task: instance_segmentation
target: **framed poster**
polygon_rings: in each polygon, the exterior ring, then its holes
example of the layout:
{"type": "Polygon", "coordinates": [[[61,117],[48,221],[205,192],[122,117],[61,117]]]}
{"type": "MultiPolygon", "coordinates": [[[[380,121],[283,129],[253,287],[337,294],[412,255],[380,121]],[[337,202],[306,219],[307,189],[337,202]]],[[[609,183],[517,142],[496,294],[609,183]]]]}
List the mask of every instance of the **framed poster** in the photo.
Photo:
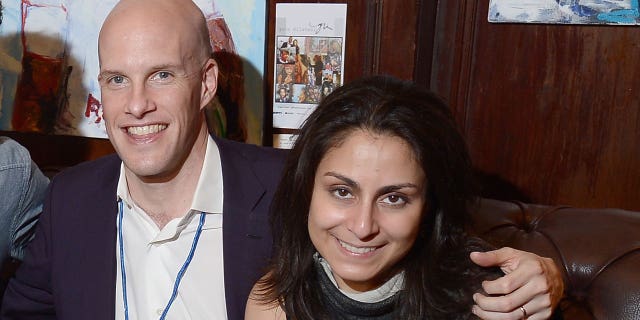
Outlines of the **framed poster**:
{"type": "Polygon", "coordinates": [[[545,23],[560,24],[604,24],[627,25],[640,25],[639,0],[490,0],[488,19],[491,22],[545,23]]]}
{"type": "MultiPolygon", "coordinates": [[[[1,4],[0,45],[0,130],[9,130],[106,138],[99,87],[97,80],[98,69],[97,40],[99,29],[106,16],[119,0],[2,0],[1,4]]],[[[221,69],[218,100],[206,109],[211,130],[227,138],[261,144],[264,103],[263,92],[266,3],[258,0],[194,0],[204,13],[209,27],[211,42],[221,69]]]]}
{"type": "MultiPolygon", "coordinates": [[[[298,129],[307,117],[322,99],[336,88],[342,85],[344,77],[344,66],[347,4],[331,3],[277,3],[276,8],[274,68],[273,81],[273,128],[278,129],[298,129]]],[[[291,135],[282,136],[274,135],[274,146],[286,148],[290,146],[295,137],[291,135]]]]}

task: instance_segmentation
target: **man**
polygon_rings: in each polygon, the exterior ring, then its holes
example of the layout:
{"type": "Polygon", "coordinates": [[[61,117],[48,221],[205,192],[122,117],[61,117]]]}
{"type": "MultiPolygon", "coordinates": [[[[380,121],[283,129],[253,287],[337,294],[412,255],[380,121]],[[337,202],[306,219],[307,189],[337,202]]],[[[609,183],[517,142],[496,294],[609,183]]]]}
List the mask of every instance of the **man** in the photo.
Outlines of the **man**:
{"type": "Polygon", "coordinates": [[[169,315],[175,319],[205,319],[240,318],[252,283],[260,274],[259,263],[267,258],[270,252],[266,212],[281,169],[282,155],[276,151],[219,140],[214,142],[207,132],[203,110],[215,95],[217,66],[211,55],[207,30],[202,12],[190,1],[125,1],[120,2],[106,19],[99,37],[100,81],[108,135],[120,158],[113,156],[74,168],[57,176],[29,255],[8,292],[3,311],[6,317],[28,318],[43,315],[63,319],[124,319],[124,288],[128,289],[128,313],[131,319],[157,318],[167,306],[178,272],[186,259],[202,211],[206,216],[202,233],[186,276],[179,285],[181,295],[169,306],[169,315]],[[116,219],[121,203],[123,219],[120,225],[116,219]],[[115,239],[118,231],[122,232],[122,241],[115,239]]]}
{"type": "MultiPolygon", "coordinates": [[[[282,168],[283,152],[212,138],[207,133],[203,110],[215,94],[218,67],[211,54],[205,20],[197,6],[187,0],[121,0],[107,17],[99,36],[100,80],[107,133],[118,154],[77,166],[59,175],[54,183],[27,257],[10,284],[3,302],[2,316],[6,319],[148,319],[169,317],[173,319],[242,319],[247,298],[253,283],[260,277],[270,252],[271,240],[268,228],[268,208],[282,168]]],[[[492,299],[482,305],[528,302],[540,294],[518,289],[518,298],[492,299]]],[[[514,272],[518,281],[530,282],[543,272],[514,272]]],[[[538,256],[519,252],[509,257],[518,261],[539,262],[538,256]]],[[[483,255],[486,264],[499,265],[503,254],[483,255]]]]}

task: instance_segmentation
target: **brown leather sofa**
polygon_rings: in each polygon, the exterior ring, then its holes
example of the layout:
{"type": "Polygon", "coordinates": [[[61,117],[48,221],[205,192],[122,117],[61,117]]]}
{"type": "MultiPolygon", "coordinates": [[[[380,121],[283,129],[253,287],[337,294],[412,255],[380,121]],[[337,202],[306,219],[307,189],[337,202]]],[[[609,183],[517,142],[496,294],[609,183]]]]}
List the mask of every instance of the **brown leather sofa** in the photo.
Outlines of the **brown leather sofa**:
{"type": "Polygon", "coordinates": [[[476,209],[472,211],[475,233],[497,247],[506,246],[529,251],[552,258],[563,271],[565,286],[565,297],[558,308],[564,319],[595,319],[636,320],[640,319],[640,213],[616,209],[582,209],[563,206],[549,206],[482,199],[476,209]]]}

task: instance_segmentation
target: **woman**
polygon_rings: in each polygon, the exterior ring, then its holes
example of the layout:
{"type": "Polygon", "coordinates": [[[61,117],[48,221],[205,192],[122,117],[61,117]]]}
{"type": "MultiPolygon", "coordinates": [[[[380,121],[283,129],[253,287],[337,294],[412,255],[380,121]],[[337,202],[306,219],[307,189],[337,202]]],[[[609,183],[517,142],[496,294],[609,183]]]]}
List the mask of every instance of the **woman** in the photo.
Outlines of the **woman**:
{"type": "Polygon", "coordinates": [[[285,173],[273,202],[274,245],[274,258],[269,271],[256,285],[248,302],[246,319],[465,319],[474,317],[471,311],[473,293],[480,291],[481,280],[498,278],[501,274],[499,270],[478,267],[469,260],[469,252],[487,249],[480,240],[466,236],[464,229],[468,220],[467,208],[474,200],[471,164],[464,142],[446,105],[431,93],[412,84],[386,77],[374,77],[353,82],[337,89],[322,102],[304,124],[286,165],[285,173]]]}

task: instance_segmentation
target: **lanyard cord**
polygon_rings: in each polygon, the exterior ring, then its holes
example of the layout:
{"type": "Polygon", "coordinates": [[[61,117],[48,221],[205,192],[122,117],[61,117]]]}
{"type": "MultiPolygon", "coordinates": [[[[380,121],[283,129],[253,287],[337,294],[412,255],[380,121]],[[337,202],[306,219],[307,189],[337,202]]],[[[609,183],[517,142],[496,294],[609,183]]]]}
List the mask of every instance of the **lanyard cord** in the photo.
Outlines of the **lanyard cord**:
{"type": "MultiPolygon", "coordinates": [[[[162,314],[159,319],[164,320],[172,304],[176,298],[181,280],[194,255],[200,235],[202,231],[205,219],[205,215],[202,211],[200,214],[199,224],[194,237],[190,251],[184,263],[178,273],[175,281],[172,294],[162,314]]],[[[123,201],[119,199],[119,208],[118,219],[119,223],[118,230],[119,241],[120,261],[121,267],[122,285],[125,319],[129,320],[128,311],[128,306],[126,284],[126,275],[124,255],[123,235],[122,231],[123,229],[122,225],[123,213],[123,201]]]]}
{"type": "Polygon", "coordinates": [[[121,274],[122,289],[123,293],[124,311],[125,319],[128,320],[128,303],[127,298],[126,277],[126,273],[124,259],[124,251],[122,230],[123,206],[123,201],[119,199],[118,223],[119,250],[120,254],[121,274]]]}

